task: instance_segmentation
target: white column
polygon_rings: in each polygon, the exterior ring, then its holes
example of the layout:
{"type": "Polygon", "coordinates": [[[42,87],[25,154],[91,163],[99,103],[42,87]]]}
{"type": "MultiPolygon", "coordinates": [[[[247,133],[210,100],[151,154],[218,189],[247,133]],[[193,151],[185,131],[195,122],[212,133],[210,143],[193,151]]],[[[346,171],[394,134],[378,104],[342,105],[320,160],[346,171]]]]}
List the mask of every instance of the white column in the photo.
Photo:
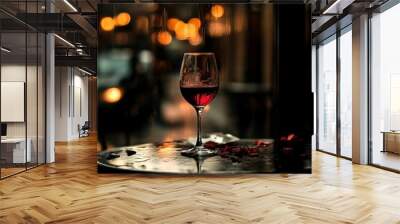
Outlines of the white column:
{"type": "MultiPolygon", "coordinates": [[[[54,34],[48,33],[46,36],[46,163],[50,163],[55,162],[55,146],[54,142],[55,128],[55,45],[54,34]]],[[[47,12],[51,12],[54,11],[54,7],[51,1],[46,1],[47,12]]]]}
{"type": "Polygon", "coordinates": [[[352,93],[353,97],[352,104],[352,159],[354,163],[361,164],[368,164],[368,15],[361,15],[360,17],[353,19],[352,30],[353,31],[352,38],[353,54],[352,58],[353,66],[352,93]]]}
{"type": "Polygon", "coordinates": [[[47,144],[46,153],[46,163],[50,163],[55,161],[55,147],[54,143],[55,125],[55,53],[54,34],[46,34],[46,50],[47,48],[46,57],[46,64],[47,62],[46,71],[46,116],[47,114],[46,121],[46,146],[47,144]]]}

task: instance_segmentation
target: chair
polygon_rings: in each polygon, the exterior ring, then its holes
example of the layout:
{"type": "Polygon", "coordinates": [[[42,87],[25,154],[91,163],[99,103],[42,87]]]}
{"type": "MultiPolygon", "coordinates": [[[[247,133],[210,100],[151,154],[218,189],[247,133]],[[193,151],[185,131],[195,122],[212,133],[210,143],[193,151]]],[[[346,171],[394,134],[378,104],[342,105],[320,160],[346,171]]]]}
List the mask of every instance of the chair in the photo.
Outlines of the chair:
{"type": "Polygon", "coordinates": [[[89,132],[90,128],[89,121],[85,121],[85,122],[81,127],[78,123],[78,128],[79,138],[84,137],[85,137],[89,136],[89,132]]]}

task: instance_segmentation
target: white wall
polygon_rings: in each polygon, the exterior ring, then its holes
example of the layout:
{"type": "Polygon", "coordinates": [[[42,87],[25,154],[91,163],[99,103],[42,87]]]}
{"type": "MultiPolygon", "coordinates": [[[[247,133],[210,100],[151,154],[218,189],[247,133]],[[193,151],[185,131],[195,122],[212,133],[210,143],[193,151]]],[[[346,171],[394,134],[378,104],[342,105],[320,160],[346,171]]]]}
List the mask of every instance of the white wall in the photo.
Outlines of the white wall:
{"type": "Polygon", "coordinates": [[[79,138],[78,125],[83,125],[85,121],[88,121],[88,77],[86,76],[76,68],[68,67],[56,67],[56,75],[55,108],[55,122],[56,126],[55,141],[67,141],[79,138]]]}
{"type": "MultiPolygon", "coordinates": [[[[38,157],[40,163],[44,163],[45,138],[44,140],[45,133],[44,102],[45,97],[44,82],[44,74],[41,66],[31,65],[25,66],[25,64],[19,64],[15,63],[13,64],[3,64],[1,67],[1,81],[22,82],[26,83],[26,103],[22,109],[24,114],[26,111],[26,120],[22,122],[7,122],[7,138],[24,138],[25,134],[29,140],[31,150],[32,160],[34,163],[38,157]]],[[[11,110],[11,108],[2,107],[1,110],[11,110]]],[[[6,95],[1,97],[7,97],[6,95]]]]}
{"type": "MultiPolygon", "coordinates": [[[[36,75],[36,67],[32,66],[25,67],[25,63],[24,65],[12,64],[1,65],[1,81],[11,81],[26,82],[25,78],[26,74],[26,68],[28,73],[29,74],[30,74],[34,72],[36,75]]],[[[25,137],[25,123],[27,122],[7,122],[7,136],[10,137],[25,137]]],[[[30,97],[36,97],[36,89],[32,89],[32,92],[28,91],[27,96],[30,97]]],[[[30,122],[34,120],[33,118],[29,116],[31,114],[28,114],[28,122],[30,122]]],[[[31,103],[32,99],[27,99],[29,103],[30,101],[31,103]]],[[[1,108],[1,110],[7,110],[7,108],[1,108]]],[[[28,127],[34,126],[32,125],[28,125],[28,127]]],[[[36,82],[33,84],[36,85],[36,82]]],[[[27,90],[31,90],[31,89],[27,89],[27,90]]],[[[35,122],[36,124],[36,119],[35,122]]]]}
{"type": "Polygon", "coordinates": [[[68,101],[70,100],[68,95],[69,91],[70,79],[69,68],[65,67],[56,67],[55,70],[55,141],[67,141],[69,137],[68,138],[69,126],[68,122],[69,116],[69,105],[68,101]]]}
{"type": "Polygon", "coordinates": [[[88,78],[85,76],[81,76],[84,74],[75,69],[74,68],[73,74],[74,79],[72,84],[73,88],[71,89],[73,96],[71,96],[72,101],[71,102],[71,106],[73,106],[71,115],[71,130],[70,134],[74,139],[79,137],[78,129],[78,125],[83,125],[88,119],[88,78]]]}
{"type": "MultiPolygon", "coordinates": [[[[18,81],[25,82],[26,69],[25,64],[23,65],[13,64],[10,64],[6,65],[2,65],[1,68],[1,81],[18,81]]],[[[7,137],[25,137],[25,122],[10,122],[12,123],[7,123],[7,137]]],[[[5,110],[8,108],[1,108],[1,110],[5,110]]]]}

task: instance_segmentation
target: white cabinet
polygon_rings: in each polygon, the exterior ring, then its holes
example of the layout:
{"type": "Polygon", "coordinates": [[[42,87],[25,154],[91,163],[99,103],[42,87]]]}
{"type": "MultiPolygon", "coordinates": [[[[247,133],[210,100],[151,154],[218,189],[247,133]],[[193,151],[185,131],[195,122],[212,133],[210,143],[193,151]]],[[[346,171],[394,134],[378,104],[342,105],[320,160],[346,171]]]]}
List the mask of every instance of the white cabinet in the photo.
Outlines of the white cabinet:
{"type": "Polygon", "coordinates": [[[23,138],[6,138],[8,139],[3,139],[1,140],[2,148],[3,150],[3,147],[7,147],[7,149],[12,149],[12,163],[20,163],[31,162],[32,158],[32,154],[31,152],[32,147],[32,143],[31,139],[27,138],[26,151],[25,148],[25,139],[23,138]]]}

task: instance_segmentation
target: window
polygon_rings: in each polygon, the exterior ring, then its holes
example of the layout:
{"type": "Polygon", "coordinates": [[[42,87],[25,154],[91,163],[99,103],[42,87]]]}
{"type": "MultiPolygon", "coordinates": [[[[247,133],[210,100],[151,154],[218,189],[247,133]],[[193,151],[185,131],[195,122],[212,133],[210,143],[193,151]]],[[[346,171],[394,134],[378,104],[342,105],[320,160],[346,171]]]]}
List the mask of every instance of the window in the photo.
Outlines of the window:
{"type": "Polygon", "coordinates": [[[393,169],[400,170],[400,76],[400,65],[399,61],[400,55],[400,30],[398,24],[400,20],[400,6],[399,4],[381,13],[375,14],[371,19],[371,53],[371,91],[371,106],[370,114],[371,126],[370,135],[372,143],[371,154],[373,164],[393,169]]]}
{"type": "Polygon", "coordinates": [[[337,80],[336,61],[336,39],[334,35],[333,37],[328,39],[325,43],[320,44],[318,50],[318,121],[318,149],[332,153],[336,153],[337,143],[337,137],[336,133],[337,127],[336,118],[336,103],[337,89],[336,84],[337,80]]]}
{"type": "Polygon", "coordinates": [[[334,35],[329,38],[318,45],[317,56],[317,62],[318,72],[317,77],[318,91],[317,104],[318,110],[317,127],[317,149],[340,156],[347,158],[352,158],[352,27],[350,24],[339,32],[340,35],[334,35]]]}
{"type": "MultiPolygon", "coordinates": [[[[0,172],[0,179],[10,176],[45,163],[45,60],[46,56],[45,47],[45,34],[33,28],[31,28],[11,15],[0,12],[0,16],[4,20],[11,21],[8,23],[1,23],[0,26],[0,93],[1,103],[0,107],[1,117],[0,172]]],[[[17,5],[21,8],[20,17],[25,13],[40,13],[40,7],[45,1],[25,2],[20,1],[17,5]]],[[[13,5],[15,3],[10,2],[1,1],[0,6],[13,5]]]]}
{"type": "Polygon", "coordinates": [[[340,155],[345,157],[352,158],[352,38],[351,25],[340,37],[340,155]]]}

